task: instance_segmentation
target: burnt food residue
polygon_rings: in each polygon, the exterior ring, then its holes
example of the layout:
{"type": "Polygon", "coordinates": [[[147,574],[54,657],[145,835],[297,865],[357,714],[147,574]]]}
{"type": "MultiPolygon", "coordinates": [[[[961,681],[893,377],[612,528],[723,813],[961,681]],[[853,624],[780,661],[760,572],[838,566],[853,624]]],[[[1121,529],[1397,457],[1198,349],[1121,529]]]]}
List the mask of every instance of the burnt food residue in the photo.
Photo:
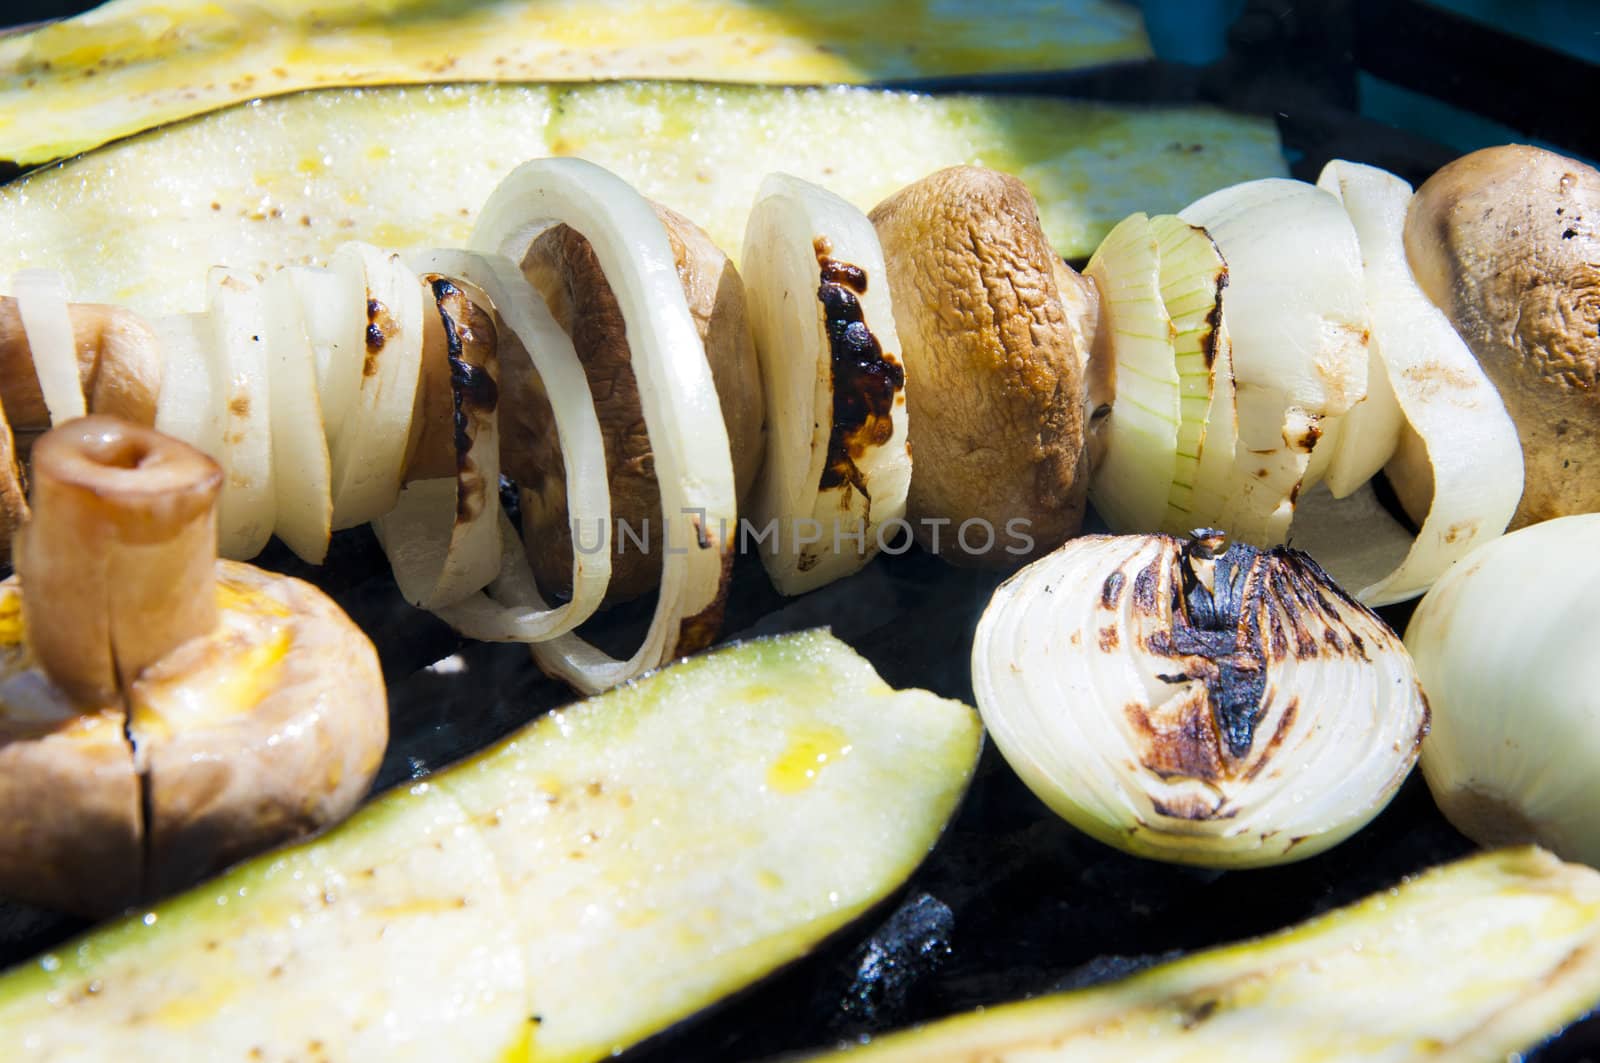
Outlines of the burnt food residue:
{"type": "Polygon", "coordinates": [[[859,297],[867,291],[868,276],[860,267],[831,258],[831,242],[820,236],[813,244],[820,271],[818,298],[822,305],[830,347],[833,394],[833,417],[827,457],[819,487],[824,490],[848,484],[870,499],[864,479],[856,463],[869,447],[886,443],[892,435],[892,415],[896,394],[904,388],[904,367],[883,352],[880,343],[866,325],[859,297]]]}

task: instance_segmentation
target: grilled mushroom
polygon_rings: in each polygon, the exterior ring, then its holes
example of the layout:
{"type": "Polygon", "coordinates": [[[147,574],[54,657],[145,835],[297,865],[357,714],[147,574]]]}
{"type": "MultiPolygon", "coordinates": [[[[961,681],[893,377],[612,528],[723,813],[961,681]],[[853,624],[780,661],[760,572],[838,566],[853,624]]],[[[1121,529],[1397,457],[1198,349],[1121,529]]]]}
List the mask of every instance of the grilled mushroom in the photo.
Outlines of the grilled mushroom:
{"type": "Polygon", "coordinates": [[[0,895],[95,916],[110,913],[145,896],[168,892],[244,855],[340,819],[363,797],[378,766],[387,738],[386,698],[375,653],[363,634],[320,592],[301,582],[216,558],[216,499],[223,475],[215,462],[184,443],[112,418],[94,415],[51,430],[34,447],[33,511],[17,539],[17,575],[0,586],[0,811],[0,895]]]}
{"type": "Polygon", "coordinates": [[[1600,170],[1539,148],[1509,145],[1480,150],[1448,164],[1420,187],[1408,211],[1405,234],[1407,257],[1421,287],[1448,315],[1497,388],[1518,429],[1524,453],[1525,485],[1513,527],[1570,514],[1600,510],[1600,170]]]}
{"type": "Polygon", "coordinates": [[[1096,298],[1053,252],[1043,234],[1034,200],[1020,180],[994,171],[964,165],[942,170],[899,191],[871,212],[882,244],[908,379],[909,429],[914,465],[907,513],[922,545],[960,563],[1008,564],[1047,552],[1077,532],[1082,520],[1090,465],[1085,436],[1086,376],[1097,381],[1096,406],[1110,380],[1100,372],[1088,372],[1096,298]],[[976,549],[953,534],[974,519],[994,530],[987,549],[976,549]],[[933,536],[937,526],[949,529],[939,542],[933,536]],[[1033,540],[1031,550],[1020,547],[1023,535],[1033,540]]]}
{"type": "MultiPolygon", "coordinates": [[[[623,601],[648,592],[660,580],[660,494],[630,358],[624,320],[595,255],[583,235],[562,224],[536,239],[523,263],[523,272],[544,297],[556,320],[571,335],[593,390],[605,443],[613,522],[608,541],[614,554],[607,602],[623,601]]],[[[762,465],[764,415],[759,370],[747,319],[743,283],[730,261],[693,222],[657,204],[654,209],[667,230],[679,278],[706,351],[729,436],[738,496],[743,500],[762,465]]],[[[563,594],[569,583],[572,551],[561,450],[543,387],[525,357],[502,357],[502,468],[522,487],[522,513],[530,560],[540,586],[563,594]]],[[[579,529],[586,547],[598,539],[598,529],[579,529]]]]}

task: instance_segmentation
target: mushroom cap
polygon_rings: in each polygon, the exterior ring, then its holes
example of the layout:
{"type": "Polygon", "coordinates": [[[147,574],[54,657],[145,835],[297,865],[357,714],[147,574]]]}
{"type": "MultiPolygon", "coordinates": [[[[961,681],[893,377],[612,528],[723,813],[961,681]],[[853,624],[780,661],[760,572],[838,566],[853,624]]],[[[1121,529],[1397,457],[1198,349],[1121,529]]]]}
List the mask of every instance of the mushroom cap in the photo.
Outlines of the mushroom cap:
{"type": "Polygon", "coordinates": [[[1054,253],[1042,231],[1033,197],[1017,178],[982,168],[962,166],[941,170],[905,188],[878,205],[871,214],[883,248],[906,367],[910,441],[914,463],[907,508],[916,535],[926,548],[934,549],[932,521],[950,520],[939,539],[938,553],[958,563],[1011,565],[1050,551],[1080,530],[1089,470],[1085,439],[1085,370],[1090,353],[1082,348],[1093,327],[1079,318],[1093,301],[1091,289],[1063,289],[1061,278],[1075,277],[1054,253]],[[969,520],[985,521],[994,531],[987,552],[957,545],[956,530],[969,520]],[[1015,527],[1032,539],[1031,549],[1021,550],[1015,527]]]}
{"type": "Polygon", "coordinates": [[[1421,186],[1409,208],[1405,231],[1406,255],[1422,289],[1448,316],[1499,391],[1518,429],[1524,453],[1525,489],[1513,527],[1568,514],[1600,510],[1600,171],[1558,154],[1529,146],[1509,145],[1477,151],[1447,165],[1421,186]]]}
{"type": "Polygon", "coordinates": [[[377,654],[370,641],[331,599],[308,583],[240,563],[217,561],[221,621],[214,633],[186,642],[140,675],[128,691],[130,733],[147,790],[147,889],[156,896],[178,889],[257,851],[342,820],[363,800],[381,763],[388,736],[387,697],[377,654]]]}
{"type": "Polygon", "coordinates": [[[93,917],[117,911],[139,900],[142,870],[141,788],[125,733],[126,714],[121,704],[86,705],[76,703],[50,681],[24,641],[19,584],[14,576],[0,584],[0,896],[93,917]]]}
{"type": "MultiPolygon", "coordinates": [[[[593,393],[605,448],[612,512],[612,577],[605,602],[614,603],[646,594],[660,582],[660,494],[620,309],[589,242],[569,226],[558,225],[536,238],[523,262],[523,272],[544,297],[558,323],[570,334],[593,393]]],[[[666,230],[689,309],[702,339],[728,432],[738,497],[744,500],[760,468],[764,445],[764,409],[759,368],[747,318],[743,283],[731,262],[693,222],[657,204],[651,204],[666,230]]],[[[531,565],[541,588],[560,594],[570,591],[572,546],[561,451],[547,395],[525,356],[501,358],[501,468],[521,486],[523,526],[531,565]]],[[[585,545],[596,539],[596,529],[579,529],[585,545]]]]}
{"type": "Polygon", "coordinates": [[[371,643],[331,600],[309,584],[231,561],[216,562],[222,622],[214,632],[189,640],[139,675],[127,692],[127,702],[99,706],[74,703],[44,672],[22,638],[21,586],[14,576],[0,585],[0,895],[96,918],[179,888],[252,853],[343,819],[365,797],[387,742],[387,704],[381,672],[371,643]]]}

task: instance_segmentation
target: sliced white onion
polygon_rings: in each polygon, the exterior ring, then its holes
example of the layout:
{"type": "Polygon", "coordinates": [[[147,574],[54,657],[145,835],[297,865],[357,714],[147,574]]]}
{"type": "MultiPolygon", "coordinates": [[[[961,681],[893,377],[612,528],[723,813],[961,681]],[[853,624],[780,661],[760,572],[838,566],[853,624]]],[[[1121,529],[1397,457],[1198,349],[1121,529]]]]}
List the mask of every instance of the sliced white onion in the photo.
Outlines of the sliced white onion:
{"type": "Polygon", "coordinates": [[[1174,356],[1174,326],[1162,299],[1160,247],[1148,217],[1140,212],[1123,220],[1103,241],[1086,268],[1101,293],[1101,334],[1106,336],[1116,364],[1116,396],[1102,432],[1107,452],[1090,485],[1090,499],[1098,513],[1114,531],[1153,531],[1161,526],[1176,473],[1181,414],[1179,375],[1174,356]]]}
{"type": "Polygon", "coordinates": [[[290,271],[278,271],[263,284],[261,297],[264,305],[271,411],[271,439],[276,501],[275,534],[302,559],[311,564],[323,563],[331,534],[332,505],[330,461],[318,394],[316,357],[303,320],[300,295],[290,271]]]}
{"type": "Polygon", "coordinates": [[[241,560],[256,556],[272,536],[276,513],[267,334],[259,284],[251,274],[214,266],[207,277],[212,393],[211,397],[221,428],[220,448],[211,452],[224,469],[224,480],[218,503],[218,551],[224,557],[241,560]]]}
{"type": "Polygon", "coordinates": [[[150,324],[165,365],[158,401],[155,427],[158,431],[189,443],[206,453],[215,455],[222,451],[222,402],[214,400],[214,392],[222,389],[212,381],[214,336],[208,314],[198,313],[159,317],[150,324]]]}
{"type": "MultiPolygon", "coordinates": [[[[417,269],[462,279],[485,293],[505,328],[501,329],[500,357],[517,356],[513,347],[520,346],[545,384],[560,441],[568,492],[568,511],[575,529],[611,527],[611,512],[604,446],[592,393],[572,342],[512,260],[500,255],[480,255],[472,252],[436,250],[414,256],[417,269]],[[518,342],[509,343],[508,331],[518,342]]],[[[465,636],[483,641],[536,642],[566,633],[594,614],[601,604],[611,576],[611,553],[606,550],[581,551],[582,535],[573,535],[572,595],[565,604],[551,608],[538,593],[517,531],[503,520],[496,523],[500,538],[499,573],[487,592],[473,594],[434,611],[465,636]]],[[[435,524],[430,534],[448,550],[442,526],[435,524]]]]}
{"type": "MultiPolygon", "coordinates": [[[[498,406],[482,410],[470,407],[456,389],[465,385],[457,376],[464,371],[483,372],[492,383],[499,383],[496,365],[472,366],[457,358],[458,330],[463,323],[452,319],[443,296],[427,291],[428,313],[439,313],[449,357],[459,447],[464,432],[467,450],[456,454],[457,476],[413,482],[403,489],[393,511],[374,522],[374,528],[392,564],[398,587],[411,604],[432,610],[464,600],[490,583],[501,569],[502,536],[500,527],[498,406]]],[[[480,306],[493,306],[484,293],[480,306]]]]}
{"type": "Polygon", "coordinates": [[[20,271],[12,277],[11,284],[24,332],[27,338],[41,392],[52,424],[59,424],[87,413],[68,306],[69,297],[64,279],[55,271],[30,269],[20,271]]]}
{"type": "Polygon", "coordinates": [[[719,609],[736,529],[735,493],[727,433],[704,350],[685,300],[666,231],[646,200],[617,176],[584,160],[565,158],[525,162],[498,186],[480,216],[472,243],[483,251],[524,253],[530,230],[554,221],[566,223],[590,242],[626,323],[632,361],[662,500],[664,556],[656,611],[642,646],[629,661],[617,661],[569,634],[534,647],[540,665],[586,691],[607,689],[671,659],[686,628],[692,633],[719,609]]]}
{"type": "MultiPolygon", "coordinates": [[[[1456,559],[1503,532],[1521,496],[1523,474],[1520,445],[1514,425],[1495,389],[1443,313],[1429,301],[1415,282],[1405,256],[1402,231],[1412,189],[1400,178],[1373,167],[1337,161],[1325,168],[1323,181],[1339,186],[1344,206],[1356,229],[1365,263],[1373,333],[1398,407],[1424,444],[1434,480],[1432,502],[1414,545],[1398,568],[1375,582],[1353,583],[1361,600],[1374,605],[1394,603],[1423,593],[1456,559]]],[[[1323,563],[1340,578],[1340,555],[1332,552],[1323,563]]]]}
{"type": "Polygon", "coordinates": [[[345,422],[360,391],[365,355],[366,329],[366,274],[361,256],[353,248],[342,253],[336,251],[329,268],[293,267],[285,270],[296,293],[307,334],[315,354],[318,399],[325,422],[325,438],[330,449],[337,429],[345,422]]]}
{"type": "Polygon", "coordinates": [[[333,486],[333,526],[339,530],[369,522],[392,509],[399,495],[416,389],[420,377],[423,322],[422,293],[415,276],[401,263],[399,256],[359,243],[343,245],[334,256],[336,270],[347,268],[348,256],[357,256],[365,272],[367,331],[360,387],[350,410],[335,428],[331,453],[333,486]]]}
{"type": "Polygon", "coordinates": [[[1220,867],[1260,866],[1308,857],[1349,836],[1381,810],[1409,772],[1426,729],[1427,707],[1400,639],[1376,617],[1346,596],[1303,556],[1281,548],[1270,551],[1155,536],[1081,537],[1021,571],[1000,587],[978,624],[972,659],[973,689],[987,729],[1018,775],[1058,814],[1102,841],[1142,856],[1220,867]]]}
{"type": "Polygon", "coordinates": [[[828,262],[856,267],[865,278],[886,278],[883,254],[874,226],[860,210],[814,184],[781,173],[765,178],[747,224],[741,267],[768,411],[768,445],[750,516],[758,528],[772,532],[760,555],[775,588],[787,595],[801,594],[858,571],[879,552],[884,525],[903,519],[912,469],[908,446],[904,367],[886,283],[868,283],[859,292],[831,274],[828,262]],[[868,337],[877,343],[881,372],[869,376],[867,384],[888,415],[872,414],[861,427],[839,425],[837,387],[850,388],[849,367],[835,362],[831,329],[855,327],[843,321],[829,322],[824,296],[859,314],[868,337]],[[883,439],[852,439],[851,434],[886,430],[883,439]],[[843,453],[832,453],[836,436],[843,453]]]}
{"type": "Polygon", "coordinates": [[[1219,493],[1210,486],[1214,478],[1203,478],[1202,471],[1231,470],[1236,432],[1230,351],[1222,325],[1222,306],[1228,277],[1227,266],[1206,231],[1170,214],[1151,219],[1151,230],[1159,245],[1161,296],[1172,325],[1174,357],[1179,383],[1180,418],[1175,467],[1162,528],[1179,533],[1214,524],[1211,507],[1220,503],[1219,493]]]}
{"type": "Polygon", "coordinates": [[[1304,182],[1270,178],[1233,186],[1207,196],[1179,213],[1182,219],[1206,227],[1228,265],[1230,282],[1223,316],[1232,344],[1239,438],[1235,461],[1234,492],[1223,527],[1258,545],[1284,542],[1293,516],[1295,499],[1324,419],[1342,415],[1364,396],[1368,371],[1366,343],[1368,329],[1359,248],[1349,219],[1332,195],[1304,182]]]}

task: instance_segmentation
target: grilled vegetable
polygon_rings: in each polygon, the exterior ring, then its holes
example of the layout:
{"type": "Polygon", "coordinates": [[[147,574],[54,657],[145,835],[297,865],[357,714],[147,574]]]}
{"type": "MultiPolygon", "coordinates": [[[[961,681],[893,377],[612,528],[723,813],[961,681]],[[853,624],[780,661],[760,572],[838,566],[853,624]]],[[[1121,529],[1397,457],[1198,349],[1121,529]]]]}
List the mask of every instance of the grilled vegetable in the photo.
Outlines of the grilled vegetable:
{"type": "Polygon", "coordinates": [[[1285,170],[1272,122],[1202,109],[1125,108],[1036,99],[920,96],[858,89],[804,90],[646,84],[570,87],[500,85],[314,92],[229,110],[118,144],[0,188],[0,277],[29,265],[61,270],[74,300],[119,303],[149,316],[204,308],[204,264],[223,264],[262,276],[289,262],[326,263],[340,244],[355,238],[393,249],[467,246],[474,220],[497,183],[524,160],[553,154],[582,156],[600,164],[702,226],[718,247],[736,252],[760,179],[779,169],[836,190],[862,210],[940,166],[974,161],[1024,177],[1039,202],[1043,229],[1058,254],[1086,257],[1114,222],[1135,209],[1171,210],[1215,186],[1285,170]]]}
{"type": "Polygon", "coordinates": [[[1514,1058],[1600,1002],[1600,875],[1530,848],[1482,855],[1427,873],[1367,900],[1273,936],[1186,958],[1114,984],[1000,1007],[880,1038],[864,1047],[825,1057],[860,1063],[985,1061],[989,1063],[1155,1059],[1174,1061],[1252,1060],[1294,1063],[1313,1061],[1492,1060],[1514,1058]]]}
{"type": "Polygon", "coordinates": [[[979,622],[972,657],[974,691],[986,724],[1011,765],[1041,799],[1080,830],[1138,856],[1219,867],[1253,867],[1305,858],[1342,841],[1380,812],[1410,771],[1427,726],[1427,709],[1405,648],[1379,618],[1340,591],[1308,557],[1295,551],[1224,544],[1220,533],[1199,531],[1191,542],[1167,536],[1083,536],[1003,583],[979,622]]]}
{"type": "Polygon", "coordinates": [[[1600,171],[1576,160],[1530,146],[1508,145],[1472,153],[1443,168],[1420,188],[1405,218],[1405,249],[1422,289],[1448,316],[1501,394],[1520,435],[1526,471],[1523,495],[1512,523],[1514,527],[1567,514],[1600,511],[1600,231],[1600,171]]]}
{"type": "Polygon", "coordinates": [[[27,164],[67,155],[170,121],[252,98],[327,86],[549,79],[557,81],[651,78],[806,84],[1065,70],[1150,56],[1137,11],[1111,0],[1057,0],[1044,18],[1029,0],[1003,0],[978,10],[889,0],[861,0],[845,8],[819,0],[781,0],[756,6],[724,0],[646,7],[620,0],[561,7],[524,0],[277,0],[269,5],[201,0],[116,0],[80,17],[0,43],[0,110],[10,118],[0,132],[0,158],[27,164]]]}
{"type": "Polygon", "coordinates": [[[222,473],[214,462],[185,444],[103,416],[75,420],[44,435],[35,449],[32,517],[17,536],[17,576],[0,586],[0,725],[0,808],[11,827],[0,834],[0,895],[98,916],[186,885],[240,858],[341,819],[364,797],[384,750],[388,730],[384,688],[372,644],[327,597],[299,581],[216,559],[215,504],[222,473]]]}
{"type": "Polygon", "coordinates": [[[895,319],[904,347],[911,450],[915,464],[906,508],[915,537],[927,548],[956,563],[1007,566],[1051,550],[1080,530],[1088,482],[1084,408],[1088,339],[1076,309],[1099,299],[1055,254],[1039,225],[1036,205],[1021,180],[989,169],[967,166],[942,169],[900,190],[873,209],[871,216],[882,243],[895,319]]]}
{"type": "Polygon", "coordinates": [[[1434,712],[1434,729],[1422,747],[1422,769],[1441,811],[1461,831],[1486,846],[1536,841],[1568,859],[1600,866],[1600,778],[1594,767],[1600,756],[1600,703],[1593,680],[1593,657],[1597,640],[1596,598],[1600,593],[1600,568],[1594,550],[1600,539],[1600,514],[1572,515],[1521,529],[1476,550],[1429,591],[1408,625],[1406,639],[1434,712]]]}
{"type": "Polygon", "coordinates": [[[895,888],[922,859],[959,800],[976,759],[981,734],[971,709],[921,692],[894,692],[858,657],[827,634],[812,633],[746,644],[689,660],[639,683],[553,714],[449,771],[378,799],[338,829],[311,843],[260,858],[180,898],[91,935],[0,978],[0,1057],[38,1060],[238,1059],[589,1060],[605,1057],[801,955],[895,888]]]}

